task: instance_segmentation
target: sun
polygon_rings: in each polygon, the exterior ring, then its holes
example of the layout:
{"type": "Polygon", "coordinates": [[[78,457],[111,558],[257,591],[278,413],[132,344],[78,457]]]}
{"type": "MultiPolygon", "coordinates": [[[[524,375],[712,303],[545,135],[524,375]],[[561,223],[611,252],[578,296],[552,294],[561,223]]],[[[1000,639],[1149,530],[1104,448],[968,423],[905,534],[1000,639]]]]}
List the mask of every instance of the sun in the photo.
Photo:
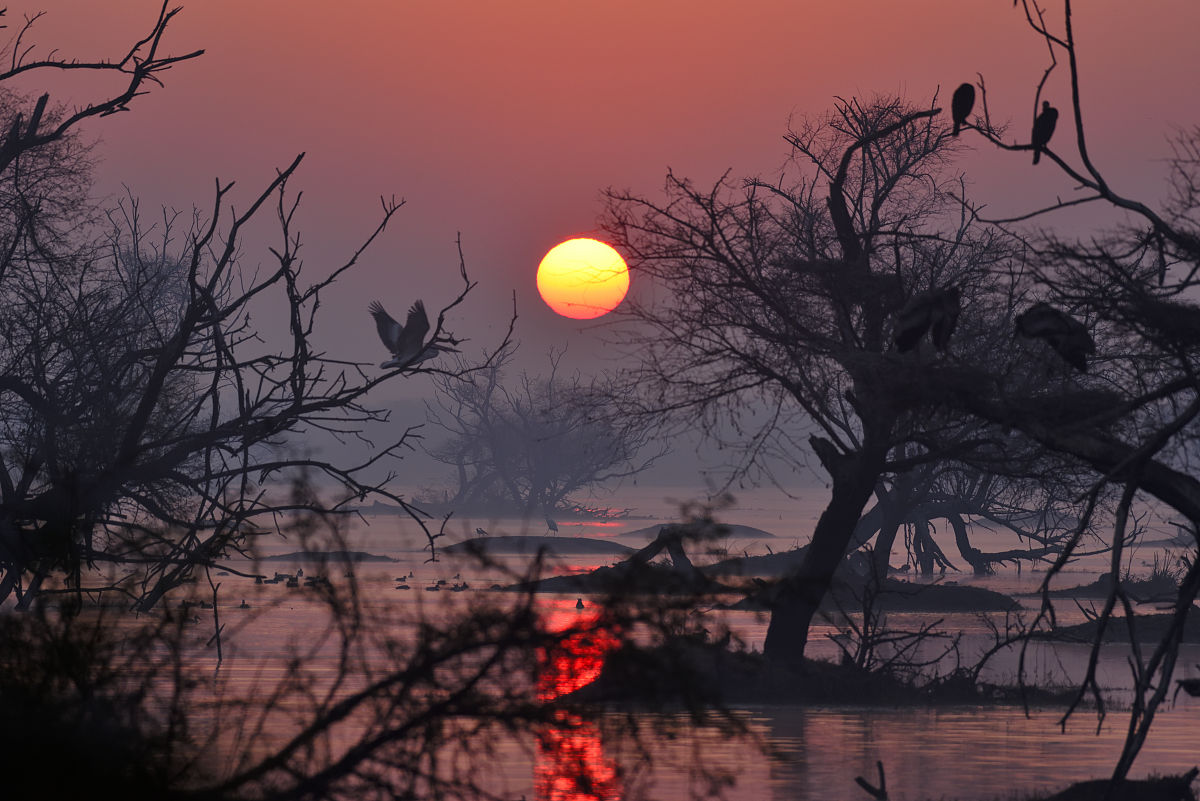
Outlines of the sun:
{"type": "Polygon", "coordinates": [[[608,244],[589,238],[574,238],[553,247],[541,261],[537,273],[537,288],[542,298],[552,310],[563,316],[575,319],[593,319],[611,311],[619,305],[625,296],[630,282],[628,268],[620,254],[608,244]]]}

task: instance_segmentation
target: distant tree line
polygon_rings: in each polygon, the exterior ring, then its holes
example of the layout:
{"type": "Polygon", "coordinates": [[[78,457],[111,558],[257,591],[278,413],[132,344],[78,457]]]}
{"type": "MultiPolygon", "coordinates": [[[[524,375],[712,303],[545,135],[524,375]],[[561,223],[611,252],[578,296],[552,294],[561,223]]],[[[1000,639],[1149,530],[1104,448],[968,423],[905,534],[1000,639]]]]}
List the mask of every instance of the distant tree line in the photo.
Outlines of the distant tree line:
{"type": "Polygon", "coordinates": [[[662,453],[652,445],[653,421],[646,417],[624,415],[614,398],[612,384],[599,376],[585,380],[577,373],[563,375],[562,352],[551,353],[546,375],[506,374],[517,349],[510,345],[485,369],[436,376],[437,399],[428,405],[430,421],[450,437],[427,448],[437,460],[454,468],[455,491],[448,504],[452,509],[511,513],[527,517],[538,514],[552,515],[566,506],[573,495],[616,480],[634,477],[662,453]]]}

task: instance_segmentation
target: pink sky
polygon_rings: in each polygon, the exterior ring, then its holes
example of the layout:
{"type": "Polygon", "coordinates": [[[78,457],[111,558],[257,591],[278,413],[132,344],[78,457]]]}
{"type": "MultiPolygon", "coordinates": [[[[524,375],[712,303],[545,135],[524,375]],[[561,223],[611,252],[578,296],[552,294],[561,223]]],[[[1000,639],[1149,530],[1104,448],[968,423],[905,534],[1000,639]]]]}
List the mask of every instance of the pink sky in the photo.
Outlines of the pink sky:
{"type": "MultiPolygon", "coordinates": [[[[165,88],[135,102],[132,112],[96,121],[88,132],[102,138],[99,191],[116,194],[127,184],[146,207],[209,205],[214,178],[237,180],[244,200],[301,150],[308,154],[294,187],[305,191],[302,219],[308,269],[318,276],[373,226],[381,193],[409,200],[385,238],[328,299],[328,347],[337,354],[375,361],[384,357],[364,308],[376,297],[398,314],[416,297],[437,308],[456,291],[455,233],[461,231],[471,274],[481,288],[451,323],[478,348],[499,339],[512,289],[518,292],[520,336],[530,357],[566,344],[582,365],[600,350],[597,330],[553,315],[537,298],[533,277],[542,254],[558,241],[593,230],[605,186],[658,193],[666,168],[707,182],[729,168],[735,175],[774,174],[788,154],[781,137],[791,115],[824,114],[835,96],[899,93],[920,104],[984,73],[994,116],[1008,117],[1025,137],[1047,51],[1008,0],[853,0],[819,3],[790,0],[472,0],[342,0],[191,0],[173,23],[165,41],[175,53],[203,47],[207,55],[168,72],[165,88]]],[[[1190,0],[1076,2],[1076,23],[1094,153],[1120,189],[1157,198],[1171,128],[1200,123],[1196,31],[1200,29],[1200,4],[1190,0]]],[[[51,0],[37,6],[9,5],[10,20],[45,7],[34,42],[84,59],[110,55],[148,28],[159,6],[154,0],[97,3],[51,0]]],[[[963,158],[977,197],[999,210],[1016,208],[1020,196],[1050,200],[1073,189],[1050,169],[1033,170],[1024,155],[1001,156],[981,148],[963,158]]],[[[56,100],[84,99],[79,87],[54,85],[56,100]]],[[[1068,96],[1060,79],[1046,96],[1063,108],[1068,96]]],[[[415,389],[398,383],[397,397],[415,389]]]]}

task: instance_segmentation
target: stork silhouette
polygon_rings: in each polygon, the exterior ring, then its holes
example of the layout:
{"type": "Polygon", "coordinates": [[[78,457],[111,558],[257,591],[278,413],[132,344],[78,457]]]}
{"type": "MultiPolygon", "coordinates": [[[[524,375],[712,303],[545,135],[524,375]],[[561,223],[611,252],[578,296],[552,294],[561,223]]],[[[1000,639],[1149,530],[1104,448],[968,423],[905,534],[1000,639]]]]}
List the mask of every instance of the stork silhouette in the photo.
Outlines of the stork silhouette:
{"type": "Polygon", "coordinates": [[[410,367],[415,366],[444,352],[459,352],[456,348],[438,341],[436,337],[426,343],[425,338],[431,328],[423,302],[417,299],[409,309],[406,322],[403,326],[393,319],[378,301],[373,301],[368,308],[374,318],[380,339],[392,354],[393,358],[380,364],[383,369],[410,367]]]}
{"type": "Polygon", "coordinates": [[[1023,337],[1043,340],[1070,365],[1081,372],[1087,372],[1087,357],[1095,352],[1095,344],[1085,325],[1081,322],[1044,302],[1038,302],[1016,318],[1016,333],[1023,337]]]}
{"type": "Polygon", "coordinates": [[[952,98],[951,108],[953,123],[953,136],[958,137],[961,126],[965,123],[973,108],[976,96],[974,86],[968,83],[962,83],[955,91],[952,98]]]}
{"type": "Polygon", "coordinates": [[[1058,111],[1050,105],[1048,101],[1043,101],[1041,113],[1037,117],[1034,122],[1031,139],[1033,148],[1033,165],[1038,164],[1043,150],[1048,143],[1054,132],[1058,116],[1058,111]]]}
{"type": "Polygon", "coordinates": [[[893,337],[897,351],[906,352],[914,348],[927,331],[931,332],[931,341],[940,352],[947,348],[956,327],[961,310],[961,298],[959,287],[947,287],[923,292],[913,295],[897,314],[893,337]]]}

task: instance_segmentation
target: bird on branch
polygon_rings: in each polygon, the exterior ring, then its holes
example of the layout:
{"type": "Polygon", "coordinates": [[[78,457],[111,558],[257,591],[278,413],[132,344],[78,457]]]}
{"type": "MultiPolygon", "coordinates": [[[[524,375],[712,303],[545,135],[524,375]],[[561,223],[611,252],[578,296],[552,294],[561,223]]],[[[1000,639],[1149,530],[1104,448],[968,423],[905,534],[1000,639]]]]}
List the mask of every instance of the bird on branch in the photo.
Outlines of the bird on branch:
{"type": "Polygon", "coordinates": [[[976,94],[974,86],[968,83],[962,83],[955,91],[952,97],[951,109],[953,122],[953,136],[958,137],[962,125],[966,122],[974,106],[976,94]]]}
{"type": "Polygon", "coordinates": [[[1043,150],[1048,143],[1054,132],[1058,116],[1058,111],[1050,105],[1048,101],[1043,101],[1042,110],[1035,120],[1032,131],[1033,165],[1038,164],[1043,150]]]}
{"type": "Polygon", "coordinates": [[[373,301],[368,308],[375,320],[379,336],[383,343],[393,355],[392,359],[381,363],[380,367],[385,369],[415,366],[444,352],[460,352],[452,346],[458,342],[449,338],[446,345],[436,337],[427,343],[424,339],[431,327],[422,301],[417,299],[409,309],[405,325],[401,326],[396,320],[392,318],[378,301],[373,301]]]}
{"type": "Polygon", "coordinates": [[[898,312],[894,326],[893,339],[898,352],[907,352],[914,348],[927,331],[931,332],[931,341],[940,352],[947,348],[956,327],[961,310],[961,298],[959,287],[948,287],[919,293],[913,296],[898,312]]]}
{"type": "Polygon", "coordinates": [[[1095,352],[1095,343],[1084,324],[1063,312],[1043,302],[1035,304],[1016,318],[1016,333],[1022,337],[1043,340],[1070,365],[1081,372],[1087,372],[1087,357],[1095,352]]]}

